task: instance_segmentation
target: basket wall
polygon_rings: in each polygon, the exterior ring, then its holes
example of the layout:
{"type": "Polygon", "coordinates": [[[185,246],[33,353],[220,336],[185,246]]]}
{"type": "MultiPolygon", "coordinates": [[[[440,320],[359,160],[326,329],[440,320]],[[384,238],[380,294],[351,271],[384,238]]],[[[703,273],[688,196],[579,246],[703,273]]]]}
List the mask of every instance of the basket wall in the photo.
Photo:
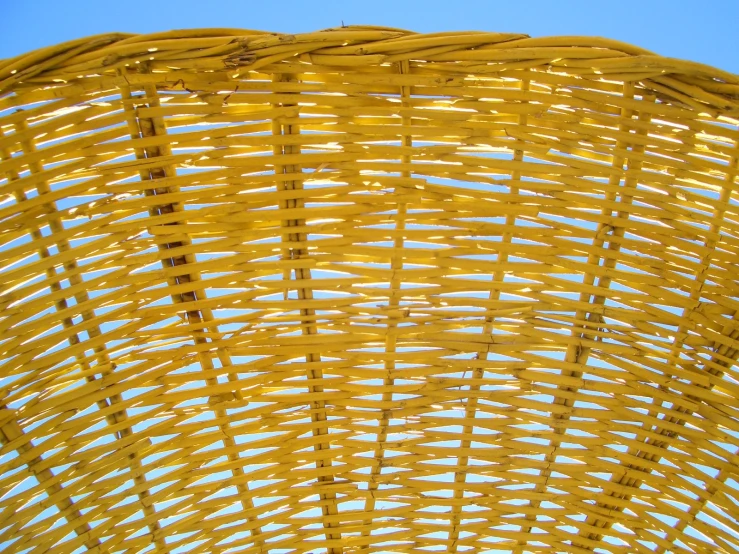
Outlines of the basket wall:
{"type": "Polygon", "coordinates": [[[291,553],[392,552],[738,552],[739,276],[739,77],[607,39],[480,33],[417,34],[386,28],[352,27],[299,35],[225,29],[91,37],[0,62],[0,547],[13,552],[291,553]]]}

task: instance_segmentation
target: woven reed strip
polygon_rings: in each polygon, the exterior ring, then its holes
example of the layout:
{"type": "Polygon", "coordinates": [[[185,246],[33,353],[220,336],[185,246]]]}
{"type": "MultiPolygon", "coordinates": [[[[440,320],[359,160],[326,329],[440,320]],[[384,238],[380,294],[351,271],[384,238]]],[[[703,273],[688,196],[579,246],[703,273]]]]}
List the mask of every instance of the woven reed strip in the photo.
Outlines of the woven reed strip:
{"type": "MultiPolygon", "coordinates": [[[[49,498],[56,498],[56,504],[60,512],[69,519],[74,531],[79,537],[83,537],[85,548],[91,551],[97,550],[100,544],[99,538],[89,537],[91,529],[89,524],[85,522],[81,513],[73,501],[63,493],[63,487],[55,480],[52,472],[48,469],[39,470],[35,468],[41,462],[41,458],[28,453],[33,450],[32,444],[24,436],[23,429],[14,421],[8,421],[0,429],[0,437],[4,445],[21,442],[15,447],[20,455],[27,458],[28,467],[39,482],[47,491],[49,498]]],[[[16,532],[22,521],[6,521],[12,523],[10,529],[16,532]]],[[[1,411],[6,412],[7,408],[3,407],[1,411]]]]}
{"type": "MultiPolygon", "coordinates": [[[[505,275],[504,271],[497,268],[492,277],[495,287],[490,291],[489,300],[496,303],[500,300],[500,294],[505,275]]],[[[459,534],[459,519],[462,505],[454,505],[453,512],[453,529],[449,536],[452,542],[451,551],[456,553],[459,534]]],[[[492,336],[495,328],[495,314],[489,308],[486,312],[485,324],[483,328],[483,337],[492,336]]],[[[466,419],[473,421],[476,417],[477,399],[473,397],[468,399],[466,409],[466,419]]],[[[469,457],[465,456],[460,460],[462,468],[455,475],[455,481],[464,483],[466,479],[466,467],[469,463],[469,457]]],[[[515,183],[519,183],[521,178],[521,172],[514,170],[511,175],[511,182],[510,195],[516,195],[520,192],[515,183]]],[[[504,247],[497,257],[497,265],[503,267],[508,263],[509,253],[504,247]]],[[[524,149],[513,147],[513,160],[519,162],[523,160],[524,149]]],[[[484,382],[484,373],[481,368],[474,368],[473,379],[477,382],[484,382]]],[[[512,233],[506,231],[501,238],[501,244],[508,246],[512,244],[512,233]]],[[[512,215],[506,215],[505,228],[515,228],[516,217],[512,215]]],[[[488,360],[489,351],[478,351],[475,355],[476,359],[488,360]]],[[[518,125],[526,126],[527,116],[524,112],[518,115],[518,125]]],[[[523,79],[520,83],[521,91],[526,92],[529,88],[529,80],[523,79]]],[[[468,425],[463,428],[465,436],[471,435],[473,431],[472,426],[468,425]]],[[[466,439],[461,442],[462,448],[470,448],[472,440],[466,439]]],[[[463,489],[456,489],[454,498],[459,499],[463,498],[463,489]]],[[[469,390],[480,391],[480,385],[471,385],[469,390]]],[[[509,314],[505,316],[521,316],[517,313],[509,314]]],[[[522,312],[528,311],[528,307],[523,307],[522,312]]],[[[516,138],[516,142],[520,141],[520,138],[516,138]]]]}
{"type": "MultiPolygon", "coordinates": [[[[120,35],[48,50],[0,64],[16,94],[0,98],[0,106],[29,108],[2,116],[6,190],[16,196],[31,187],[75,177],[88,180],[25,199],[22,214],[12,205],[0,210],[2,231],[12,238],[51,220],[44,206],[98,189],[113,197],[74,211],[94,220],[35,239],[40,249],[107,226],[113,234],[75,245],[75,256],[94,261],[65,271],[86,281],[42,295],[46,283],[26,278],[76,260],[71,251],[23,264],[23,246],[9,250],[4,319],[6,370],[23,376],[13,384],[41,392],[14,416],[35,452],[37,473],[66,458],[81,463],[86,442],[105,437],[105,429],[78,437],[79,423],[61,418],[130,389],[140,392],[94,417],[151,404],[163,415],[148,433],[173,437],[153,445],[134,436],[118,438],[118,453],[167,453],[158,463],[175,469],[166,476],[151,475],[130,490],[140,495],[154,489],[160,502],[187,497],[140,521],[149,526],[191,508],[191,514],[164,528],[170,537],[184,532],[204,550],[259,549],[258,540],[307,552],[314,532],[299,522],[306,478],[333,484],[314,485],[321,510],[328,548],[387,548],[372,543],[374,529],[396,530],[381,536],[406,552],[429,546],[486,550],[491,536],[514,551],[544,539],[550,550],[650,551],[632,533],[666,551],[733,550],[731,503],[736,456],[711,441],[735,442],[724,430],[736,429],[736,408],[721,399],[733,394],[737,343],[735,171],[736,155],[736,77],[698,64],[660,58],[637,48],[602,39],[542,38],[477,33],[418,36],[391,29],[360,28],[290,37],[220,30],[140,37],[120,35]],[[51,348],[66,330],[25,341],[29,333],[54,325],[54,316],[24,317],[16,306],[42,313],[57,303],[62,318],[119,300],[105,318],[137,314],[116,331],[66,349],[77,367],[51,348]],[[204,520],[201,514],[228,508],[229,497],[212,497],[210,484],[196,484],[216,455],[201,448],[227,435],[277,430],[277,437],[223,447],[241,510],[204,520]],[[148,89],[149,105],[134,108],[145,128],[184,128],[183,133],[134,132],[135,143],[111,142],[134,102],[105,107],[106,91],[130,87],[148,89]],[[89,380],[77,395],[44,392],[74,381],[74,369],[97,366],[94,348],[127,336],[127,350],[114,350],[117,382],[89,380]],[[214,406],[181,407],[192,398],[187,374],[172,373],[197,358],[204,369],[216,354],[223,382],[206,382],[214,406]],[[208,290],[233,285],[235,273],[247,276],[238,292],[206,298],[196,280],[215,269],[195,255],[231,250],[222,276],[207,277],[208,290]],[[302,401],[299,394],[275,394],[301,373],[311,375],[311,422],[278,408],[302,401]],[[454,473],[449,498],[431,498],[440,482],[418,480],[439,473],[428,461],[449,456],[449,448],[428,443],[458,439],[457,457],[439,468],[454,473]],[[367,446],[353,438],[374,417],[384,465],[406,472],[383,472],[361,460],[367,446]],[[154,172],[172,207],[202,202],[206,207],[160,213],[161,200],[121,174],[154,172]],[[281,261],[270,260],[271,246],[255,242],[274,234],[285,222],[260,209],[277,203],[291,213],[281,261]],[[300,433],[316,434],[316,413],[331,419],[332,474],[324,474],[326,438],[307,442],[300,433]],[[634,439],[618,436],[624,455],[613,452],[614,432],[633,433],[627,424],[644,404],[630,396],[654,397],[634,439]],[[692,462],[718,469],[704,490],[686,481],[679,491],[668,486],[694,471],[692,462]],[[432,405],[462,407],[461,435],[436,429],[456,420],[433,414],[432,405]],[[592,224],[593,231],[559,220],[557,227],[521,232],[542,213],[592,224]],[[383,364],[383,384],[372,387],[381,400],[367,400],[357,379],[377,377],[367,364],[383,364]],[[65,308],[66,297],[114,282],[118,290],[65,308]],[[163,263],[161,293],[130,268],[163,263]],[[228,308],[244,301],[261,311],[206,320],[203,311],[228,308]],[[482,338],[464,332],[469,304],[484,311],[482,338]],[[612,476],[609,484],[557,458],[558,450],[612,476]],[[246,482],[273,479],[271,503],[247,506],[258,494],[246,482]],[[286,275],[307,269],[311,284],[291,300],[286,275]],[[547,424],[546,444],[521,443],[531,435],[516,424],[547,424]],[[422,505],[447,505],[443,527],[429,527],[422,505]],[[154,304],[164,291],[185,309],[186,320],[165,319],[177,312],[154,304]],[[490,186],[483,191],[419,180],[419,174],[490,186]],[[385,499],[406,504],[376,512],[403,522],[382,524],[367,507],[385,499]],[[149,209],[147,235],[131,238],[132,214],[149,209]],[[192,190],[204,174],[176,173],[177,167],[206,169],[218,185],[192,190]],[[336,188],[302,187],[310,176],[297,168],[319,171],[336,188]],[[576,441],[588,448],[586,457],[561,442],[566,430],[586,431],[576,441]],[[679,523],[672,527],[630,500],[636,495],[679,523]],[[525,477],[533,489],[506,491],[521,480],[512,461],[534,471],[525,477]],[[576,193],[594,188],[602,192],[599,213],[576,193]],[[315,290],[346,291],[355,299],[306,298],[315,290]],[[265,145],[275,157],[276,176],[261,175],[265,145]],[[42,136],[43,148],[17,155],[17,143],[42,136]],[[574,523],[565,513],[582,514],[577,540],[557,525],[574,523]],[[632,203],[617,202],[623,177],[634,185],[632,203]],[[476,156],[487,147],[504,148],[511,161],[476,156]],[[377,230],[402,205],[408,222],[377,230]],[[310,276],[312,267],[354,275],[349,279],[310,276]],[[696,184],[722,191],[716,200],[683,188],[696,184]],[[432,91],[455,102],[440,110],[422,94],[432,91]],[[610,417],[574,402],[591,398],[593,392],[610,417]],[[495,289],[465,277],[476,274],[499,275],[495,289]],[[482,520],[461,519],[471,501],[485,511],[482,520]],[[189,420],[194,413],[214,414],[213,430],[189,420]],[[248,537],[232,540],[228,526],[244,520],[248,537]],[[115,159],[132,148],[152,153],[133,162],[115,159]],[[680,316],[646,303],[644,297],[683,308],[680,316]],[[488,390],[496,374],[518,393],[488,390]],[[186,127],[201,121],[230,125],[198,132],[186,127]],[[318,202],[328,223],[315,223],[309,203],[318,202]],[[479,472],[502,480],[495,486],[467,478],[479,472]],[[553,343],[569,355],[558,361],[544,355],[553,343]],[[548,407],[530,395],[552,393],[561,399],[548,407]],[[152,105],[168,90],[178,93],[174,103],[152,105]],[[388,263],[386,267],[343,265],[350,260],[388,263]],[[369,246],[374,237],[394,243],[390,259],[387,247],[369,246]],[[252,193],[275,178],[282,190],[252,193]],[[415,439],[390,438],[405,427],[415,430],[415,439]],[[506,273],[532,281],[528,287],[502,279],[506,273]],[[587,484],[602,491],[594,504],[588,503],[587,484]],[[591,277],[573,287],[567,276],[573,272],[591,277]],[[601,541],[604,529],[629,547],[601,541]],[[227,404],[258,417],[216,410],[227,404]],[[478,353],[475,360],[454,360],[454,353],[478,353]],[[233,366],[227,356],[258,356],[233,366]],[[283,293],[283,301],[265,299],[262,291],[283,293]],[[704,523],[706,509],[725,528],[704,523]],[[657,492],[640,487],[646,471],[657,492]],[[620,79],[640,93],[626,98],[620,79]],[[262,447],[269,450],[244,459],[240,453],[262,447]],[[172,255],[192,257],[187,264],[174,265],[172,255]],[[672,497],[687,506],[684,512],[665,502],[672,497]],[[472,377],[441,377],[456,368],[472,377]],[[513,260],[515,256],[538,260],[539,267],[513,260]],[[250,408],[245,394],[268,404],[250,408]],[[479,222],[470,219],[502,217],[505,223],[479,222]],[[494,253],[496,261],[462,258],[494,253]],[[356,350],[381,343],[383,353],[356,350]],[[352,498],[365,508],[344,512],[352,498]],[[488,245],[479,236],[509,237],[488,245]],[[703,230],[692,226],[697,217],[710,222],[703,230]],[[67,161],[69,151],[83,151],[85,157],[67,161]],[[518,525],[518,531],[500,529],[495,522],[518,525]],[[412,308],[388,310],[394,299],[412,308]],[[287,534],[266,525],[287,522],[287,534]],[[155,246],[164,256],[146,253],[143,245],[155,246]],[[575,291],[581,299],[558,296],[556,292],[575,291]],[[371,287],[379,279],[396,292],[371,287]],[[388,306],[367,307],[379,295],[388,306]],[[138,62],[152,72],[124,69],[138,62]],[[267,279],[277,269],[285,284],[267,279]],[[615,161],[629,158],[628,174],[615,161]],[[428,535],[445,527],[447,539],[428,535]],[[537,197],[511,186],[519,181],[537,197]],[[640,292],[610,288],[612,281],[640,292]],[[446,225],[431,232],[415,225],[446,225]],[[284,504],[279,517],[265,510],[284,504]],[[580,352],[612,366],[590,363],[580,352]],[[320,324],[341,334],[320,334],[320,324]],[[406,452],[385,459],[385,449],[406,452]],[[328,88],[344,96],[317,95],[328,88]],[[109,273],[87,280],[91,270],[109,273]],[[556,499],[558,510],[540,506],[556,499]],[[179,150],[162,155],[172,141],[179,150]],[[514,361],[491,361],[491,353],[514,361]],[[512,497],[529,504],[510,507],[512,497]]],[[[98,481],[115,456],[87,459],[90,474],[77,481],[59,475],[70,497],[88,488],[86,517],[109,547],[138,550],[152,543],[154,533],[128,537],[120,525],[129,515],[104,488],[124,480],[98,481]]],[[[83,318],[70,338],[95,327],[83,318]]],[[[39,522],[31,546],[47,539],[39,522]]],[[[132,411],[129,425],[141,424],[146,416],[132,411]]],[[[17,403],[19,387],[3,394],[17,403]]],[[[50,551],[67,552],[68,540],[50,551]]],[[[14,510],[18,522],[32,513],[14,510]]],[[[107,453],[104,443],[89,452],[107,453]]]]}
{"type": "MultiPolygon", "coordinates": [[[[399,309],[401,280],[400,273],[403,268],[404,231],[407,213],[407,203],[399,203],[394,219],[394,227],[393,252],[390,264],[391,273],[387,318],[388,331],[385,341],[385,352],[396,353],[396,333],[398,320],[407,313],[399,309]]],[[[375,510],[375,492],[379,487],[378,478],[382,473],[389,427],[392,411],[384,410],[380,422],[380,428],[377,434],[377,445],[374,453],[375,463],[372,467],[368,486],[369,494],[364,506],[364,512],[371,515],[375,510]]],[[[386,372],[383,384],[386,390],[381,397],[384,403],[392,403],[395,380],[393,374],[397,368],[394,360],[388,357],[383,364],[386,372]]],[[[372,521],[369,519],[364,522],[365,528],[361,533],[366,543],[362,545],[364,549],[369,549],[371,543],[370,534],[372,521]]],[[[406,109],[410,96],[409,86],[401,86],[400,91],[401,106],[406,109]]],[[[402,61],[396,64],[397,70],[400,75],[408,74],[411,70],[408,61],[402,61]]],[[[402,133],[402,146],[412,149],[412,136],[402,133]]],[[[407,116],[403,116],[402,123],[404,127],[412,126],[412,120],[407,116]]],[[[405,164],[410,164],[410,156],[404,154],[400,160],[405,164]]],[[[410,178],[410,172],[406,169],[401,173],[404,178],[410,178]]]]}
{"type": "MultiPolygon", "coordinates": [[[[708,239],[706,246],[708,251],[701,260],[700,272],[696,275],[690,297],[691,304],[683,309],[683,317],[689,317],[689,313],[696,309],[700,303],[700,293],[704,285],[711,262],[711,252],[717,246],[714,240],[708,239]]],[[[731,188],[727,186],[721,191],[719,202],[711,221],[711,232],[716,234],[720,233],[720,223],[728,206],[731,188]]],[[[679,358],[679,352],[683,347],[687,329],[683,323],[678,329],[672,350],[673,358],[679,358]]],[[[699,505],[691,507],[690,513],[695,515],[716,492],[716,488],[712,486],[707,487],[708,496],[701,496],[699,505]]],[[[729,167],[729,171],[726,175],[727,182],[732,182],[736,177],[739,157],[735,153],[729,167]]],[[[730,353],[726,346],[714,345],[714,350],[726,355],[731,359],[736,360],[739,353],[735,348],[730,353]]],[[[657,426],[653,431],[669,438],[675,438],[678,433],[657,426]]],[[[629,486],[639,487],[642,481],[634,478],[624,479],[625,475],[619,480],[620,484],[625,484],[629,486]]],[[[659,457],[640,451],[632,452],[631,453],[639,458],[649,456],[651,461],[659,462],[659,457]]],[[[669,441],[656,441],[649,437],[644,442],[655,444],[661,448],[667,448],[669,441]]],[[[597,527],[607,528],[610,522],[596,520],[586,522],[597,527]]],[[[670,416],[667,421],[681,425],[685,425],[685,420],[670,416]]],[[[715,376],[719,376],[721,372],[708,366],[705,370],[715,376]]],[[[678,530],[683,530],[688,523],[686,519],[677,524],[678,530]]],[[[712,358],[712,362],[717,365],[728,365],[727,362],[712,358]]],[[[659,545],[656,551],[662,554],[666,549],[666,545],[659,545]]],[[[591,534],[591,538],[595,540],[601,540],[603,535],[591,534]]],[[[678,406],[677,411],[686,413],[690,409],[678,406]]],[[[711,388],[700,383],[693,383],[694,387],[711,388]]],[[[695,395],[687,395],[690,400],[699,401],[695,395]]],[[[634,466],[634,468],[647,472],[647,469],[634,466]]],[[[735,331],[731,334],[736,338],[739,334],[735,331]]],[[[721,471],[717,480],[722,481],[721,471]]]]}
{"type": "MultiPolygon", "coordinates": [[[[88,382],[97,380],[93,373],[99,367],[101,377],[109,376],[110,361],[104,347],[95,347],[95,368],[91,367],[87,360],[77,358],[87,375],[88,382]]],[[[125,423],[127,417],[126,412],[117,410],[106,416],[106,422],[111,426],[121,423],[125,424],[116,433],[117,438],[122,439],[130,435],[132,430],[125,423]]],[[[73,521],[81,518],[81,514],[69,497],[62,496],[59,506],[62,513],[69,513],[69,518],[73,521]]],[[[15,422],[11,422],[10,426],[2,430],[6,443],[23,436],[23,431],[15,422]]],[[[60,276],[53,267],[47,267],[46,274],[50,280],[49,289],[55,292],[60,292],[60,276]]],[[[63,265],[63,270],[70,272],[68,278],[71,285],[78,285],[82,282],[76,273],[77,265],[73,260],[63,265]]],[[[97,405],[102,411],[121,402],[120,395],[115,394],[105,399],[98,400],[97,405]]],[[[142,478],[140,474],[141,465],[135,453],[131,453],[129,457],[131,470],[137,473],[135,479],[138,485],[142,478]]],[[[60,219],[52,218],[50,224],[51,232],[58,236],[64,229],[60,219]]],[[[88,523],[74,528],[74,532],[84,540],[91,530],[88,523]]],[[[47,183],[40,181],[35,187],[40,198],[48,195],[50,191],[47,183]]],[[[52,481],[52,473],[47,469],[42,469],[36,475],[40,482],[52,481]]],[[[32,141],[25,140],[21,144],[24,153],[31,156],[36,150],[32,141]]],[[[90,301],[86,292],[75,293],[74,299],[78,305],[90,301]]],[[[70,250],[69,243],[63,239],[54,242],[56,247],[62,253],[70,250]]],[[[85,331],[92,340],[101,334],[99,326],[95,325],[85,331]]],[[[148,494],[146,490],[138,494],[144,511],[150,514],[150,507],[144,503],[148,494]]],[[[65,310],[69,306],[64,298],[56,302],[54,306],[56,311],[65,310]]],[[[87,548],[97,547],[101,543],[95,538],[89,538],[83,542],[87,548]]],[[[81,343],[78,333],[71,333],[69,340],[70,347],[81,343]]],[[[52,483],[49,488],[50,494],[59,496],[61,489],[58,483],[52,483]]],[[[94,313],[84,309],[81,313],[83,320],[88,321],[94,318],[94,313]]],[[[21,133],[27,130],[26,121],[21,121],[16,124],[16,132],[21,133]]],[[[62,317],[62,325],[68,329],[74,328],[70,317],[62,317]]],[[[42,171],[38,163],[30,163],[29,167],[32,175],[42,171]]],[[[23,191],[16,191],[16,199],[19,203],[28,199],[23,191]]],[[[27,442],[19,447],[19,453],[26,453],[33,448],[27,442]]],[[[37,240],[41,237],[40,229],[33,227],[30,235],[37,240]]],[[[49,258],[50,254],[48,248],[43,248],[38,252],[42,258],[49,258]]],[[[57,211],[52,203],[44,206],[52,215],[57,211]]],[[[36,466],[41,459],[37,457],[29,462],[29,467],[36,466]]],[[[20,178],[15,171],[8,176],[12,179],[20,178]]],[[[164,541],[158,540],[162,547],[164,541]]]]}
{"type": "MultiPolygon", "coordinates": [[[[129,89],[123,89],[123,97],[130,102],[126,106],[129,110],[128,124],[133,139],[166,135],[166,126],[161,118],[140,118],[133,110],[135,101],[129,89]]],[[[170,286],[201,282],[200,274],[189,269],[195,262],[194,256],[186,254],[166,256],[161,260],[163,268],[176,270],[169,274],[168,282],[170,286]],[[179,267],[186,271],[176,271],[179,267]]],[[[192,331],[195,344],[208,344],[208,339],[202,331],[204,330],[216,335],[220,334],[211,310],[207,308],[186,310],[187,323],[194,327],[192,331]]],[[[216,394],[210,398],[217,418],[225,422],[220,426],[225,447],[233,451],[235,444],[230,432],[230,425],[223,404],[230,399],[241,400],[241,394],[236,390],[224,396],[216,394]]],[[[237,481],[236,487],[240,494],[240,501],[244,511],[253,510],[254,506],[248,494],[248,486],[244,479],[243,469],[237,466],[230,469],[233,476],[237,481]]],[[[168,224],[179,240],[159,244],[160,252],[177,251],[192,244],[186,233],[180,232],[176,221],[168,224]]],[[[176,168],[169,166],[154,167],[141,175],[142,181],[156,182],[162,179],[176,176],[176,168]]],[[[191,304],[207,298],[206,290],[200,287],[187,292],[171,295],[175,304],[191,304]]],[[[137,152],[137,159],[147,159],[171,156],[171,150],[167,142],[161,142],[159,146],[146,148],[137,152]]],[[[209,386],[214,389],[218,384],[217,377],[207,375],[215,370],[210,354],[200,352],[199,360],[209,386]]],[[[150,216],[159,216],[183,211],[179,204],[173,202],[157,205],[149,210],[150,216]]],[[[160,104],[156,89],[151,84],[144,88],[145,95],[143,99],[147,108],[158,108],[160,104]]],[[[170,195],[179,193],[176,186],[145,189],[147,196],[163,196],[166,203],[170,195]]],[[[232,367],[228,352],[220,350],[217,355],[223,367],[228,368],[232,367]]],[[[260,530],[253,515],[248,517],[250,534],[259,536],[260,530]]],[[[238,463],[238,454],[228,453],[230,462],[238,463]]],[[[227,378],[232,382],[236,380],[236,375],[230,371],[227,378]]],[[[163,543],[157,548],[168,551],[163,543]]],[[[256,544],[261,545],[261,541],[257,539],[256,544]]]]}
{"type": "MultiPolygon", "coordinates": [[[[316,400],[311,401],[311,419],[314,424],[312,432],[314,436],[325,440],[315,443],[314,450],[324,455],[316,460],[315,465],[318,475],[319,490],[328,490],[319,494],[323,515],[323,526],[330,530],[338,525],[331,519],[338,515],[336,496],[331,487],[335,481],[333,474],[324,470],[332,467],[331,444],[327,441],[329,430],[326,401],[319,398],[324,391],[324,387],[319,384],[309,386],[308,393],[316,396],[316,400]]],[[[283,249],[283,257],[284,261],[301,260],[308,257],[308,249],[302,246],[307,240],[307,234],[302,232],[283,233],[280,238],[289,245],[283,249]]],[[[299,300],[313,300],[310,268],[297,265],[291,270],[295,272],[296,290],[299,300]]],[[[300,312],[301,318],[301,332],[305,335],[316,335],[315,310],[311,308],[302,308],[300,312]]],[[[276,119],[273,123],[273,135],[287,136],[300,133],[300,127],[297,123],[280,124],[276,119]]],[[[342,550],[341,543],[341,535],[330,531],[326,536],[328,554],[340,554],[342,550]]],[[[276,146],[272,150],[277,158],[300,154],[300,147],[292,144],[276,146]]],[[[278,192],[300,190],[303,185],[303,180],[290,180],[278,182],[278,192]]],[[[275,173],[291,176],[303,170],[296,164],[276,165],[275,173]]],[[[280,209],[287,210],[304,208],[304,202],[301,197],[280,202],[280,209]]],[[[305,226],[305,218],[285,219],[281,223],[284,228],[291,228],[305,226]]],[[[320,382],[324,377],[321,369],[308,370],[307,377],[311,382],[320,382]]],[[[321,364],[321,356],[319,352],[305,353],[306,364],[321,364]]],[[[294,77],[288,74],[275,78],[283,81],[294,81],[294,77]]],[[[288,282],[292,271],[286,268],[283,272],[283,279],[288,282]]],[[[282,107],[293,107],[295,102],[281,102],[282,107]]],[[[284,297],[286,301],[289,288],[284,288],[284,297]]]]}
{"type": "MultiPolygon", "coordinates": [[[[613,236],[616,240],[608,244],[609,253],[618,254],[622,244],[617,240],[623,238],[625,230],[628,225],[629,212],[622,209],[616,215],[618,224],[610,226],[601,225],[597,228],[593,242],[602,247],[608,237],[613,236]]],[[[616,164],[624,164],[626,172],[633,168],[640,169],[641,165],[639,160],[633,160],[630,155],[632,151],[638,154],[643,152],[643,146],[638,144],[634,146],[622,143],[619,147],[627,152],[624,159],[613,160],[616,164]]],[[[623,189],[619,191],[620,203],[626,207],[634,200],[632,192],[636,185],[636,180],[626,177],[623,182],[623,189]]],[[[566,361],[572,361],[586,366],[591,349],[577,347],[574,351],[568,350],[566,361]]],[[[638,117],[639,121],[649,123],[651,115],[642,113],[636,114],[628,111],[623,114],[624,118],[632,119],[638,117]]],[[[592,313],[582,314],[580,319],[584,319],[597,325],[603,322],[603,318],[592,313]]],[[[599,294],[580,300],[586,300],[598,305],[604,305],[606,294],[599,294]]],[[[607,276],[598,277],[597,287],[606,289],[610,287],[612,280],[607,276]]],[[[617,256],[610,255],[603,260],[604,267],[615,268],[617,256]]],[[[590,340],[596,339],[595,335],[583,326],[580,332],[580,336],[590,340]]],[[[625,84],[624,97],[633,98],[635,88],[630,84],[625,84]]],[[[597,518],[591,518],[595,521],[586,520],[586,524],[600,528],[601,520],[597,518]]],[[[596,505],[609,510],[614,508],[600,500],[596,505]]],[[[596,543],[602,538],[589,533],[587,537],[596,543]]],[[[588,261],[600,266],[601,259],[598,257],[588,261]]],[[[638,129],[635,134],[643,136],[646,132],[642,129],[638,129]]],[[[586,281],[592,284],[594,278],[587,274],[586,281]]],[[[629,132],[628,123],[620,131],[629,132]]],[[[609,210],[604,210],[603,215],[611,215],[609,210]]],[[[645,103],[655,99],[646,97],[645,103]]],[[[562,399],[563,404],[568,405],[568,400],[562,399]]],[[[574,376],[579,377],[583,375],[579,372],[574,376]]],[[[584,529],[580,529],[580,534],[582,537],[584,529]]],[[[618,185],[613,179],[611,184],[618,185]]],[[[611,196],[610,201],[615,200],[611,196]]]]}

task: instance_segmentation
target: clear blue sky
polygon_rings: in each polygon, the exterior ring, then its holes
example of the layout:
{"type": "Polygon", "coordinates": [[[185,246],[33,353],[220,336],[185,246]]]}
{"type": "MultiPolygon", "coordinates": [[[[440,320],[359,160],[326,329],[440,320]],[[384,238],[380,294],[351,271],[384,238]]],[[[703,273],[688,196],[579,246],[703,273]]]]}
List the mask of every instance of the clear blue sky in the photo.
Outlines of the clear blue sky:
{"type": "Polygon", "coordinates": [[[372,1],[360,0],[179,0],[175,2],[128,0],[109,2],[85,0],[0,0],[0,58],[14,56],[37,48],[87,35],[118,31],[141,33],[191,27],[229,27],[293,33],[310,31],[347,24],[371,24],[398,27],[421,32],[472,30],[523,32],[535,36],[560,35],[597,35],[630,42],[664,55],[694,60],[739,73],[739,51],[738,44],[739,0],[712,0],[700,2],[649,0],[563,0],[557,1],[535,0],[376,0],[372,1]]]}

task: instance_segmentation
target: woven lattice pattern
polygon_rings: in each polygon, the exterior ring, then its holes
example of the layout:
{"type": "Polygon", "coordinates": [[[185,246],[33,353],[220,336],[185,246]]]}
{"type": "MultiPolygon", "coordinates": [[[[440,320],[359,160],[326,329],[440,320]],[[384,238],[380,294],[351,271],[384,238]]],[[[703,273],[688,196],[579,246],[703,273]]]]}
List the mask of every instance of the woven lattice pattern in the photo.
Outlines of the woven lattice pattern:
{"type": "Polygon", "coordinates": [[[591,38],[534,38],[513,34],[465,33],[422,35],[387,28],[349,27],[297,36],[225,29],[92,37],[0,62],[0,550],[15,552],[233,553],[468,552],[729,553],[739,551],[739,366],[739,77],[707,66],[665,58],[616,41],[591,38]]]}

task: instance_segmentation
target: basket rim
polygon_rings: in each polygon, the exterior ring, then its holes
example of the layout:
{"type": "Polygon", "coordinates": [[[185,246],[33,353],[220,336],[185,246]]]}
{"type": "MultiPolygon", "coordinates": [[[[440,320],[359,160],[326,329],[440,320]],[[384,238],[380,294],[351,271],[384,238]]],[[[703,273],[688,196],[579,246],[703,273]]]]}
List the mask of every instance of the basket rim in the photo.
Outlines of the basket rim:
{"type": "Polygon", "coordinates": [[[236,79],[269,63],[285,61],[302,55],[307,59],[330,52],[331,63],[345,63],[347,71],[402,61],[428,63],[436,44],[446,44],[444,61],[452,61],[456,57],[474,59],[461,66],[474,75],[474,66],[493,65],[503,60],[517,59],[522,62],[541,61],[548,72],[565,72],[576,67],[578,75],[587,78],[607,78],[610,72],[632,72],[635,81],[648,90],[658,89],[663,102],[684,105],[686,95],[698,100],[710,116],[739,116],[739,75],[702,63],[664,56],[625,42],[594,36],[555,36],[532,37],[526,34],[473,31],[422,33],[389,27],[353,25],[295,34],[245,29],[211,28],[175,30],[147,34],[111,33],[89,36],[38,49],[10,58],[0,59],[0,95],[11,94],[16,90],[44,82],[51,86],[82,80],[88,75],[109,76],[131,64],[142,64],[143,57],[154,60],[174,51],[222,60],[222,70],[236,70],[236,79]],[[651,77],[639,78],[647,69],[650,74],[674,80],[676,87],[674,94],[664,86],[653,83],[651,77]],[[70,78],[69,70],[78,69],[84,73],[70,78]]]}

